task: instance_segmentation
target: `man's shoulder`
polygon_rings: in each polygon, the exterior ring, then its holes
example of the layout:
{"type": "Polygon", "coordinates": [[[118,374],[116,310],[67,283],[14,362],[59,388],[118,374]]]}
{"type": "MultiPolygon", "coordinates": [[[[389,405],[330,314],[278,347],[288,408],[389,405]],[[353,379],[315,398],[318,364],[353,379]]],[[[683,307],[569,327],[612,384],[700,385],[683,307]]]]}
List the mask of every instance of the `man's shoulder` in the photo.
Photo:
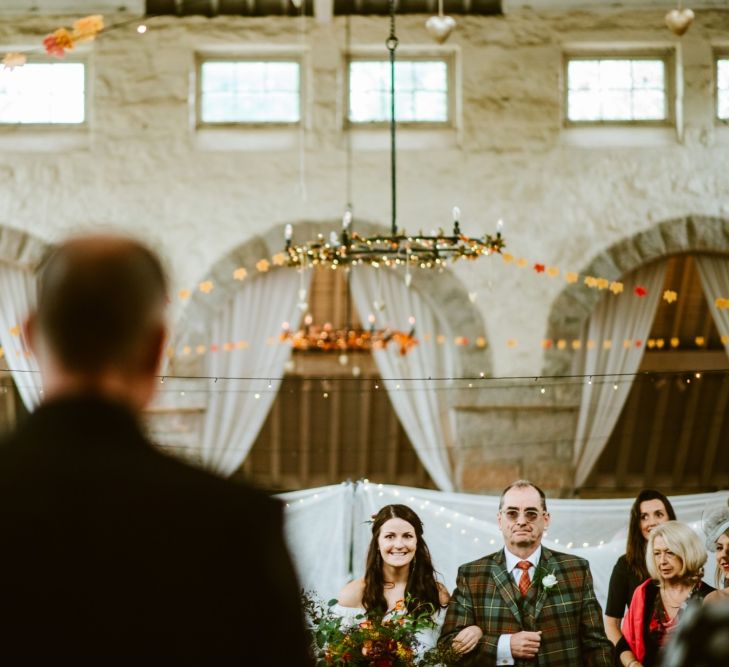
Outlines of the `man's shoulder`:
{"type": "Polygon", "coordinates": [[[558,568],[564,572],[569,572],[581,578],[586,574],[590,572],[590,565],[588,560],[577,555],[563,552],[554,551],[546,548],[543,552],[542,562],[548,567],[554,567],[558,568]]]}
{"type": "Polygon", "coordinates": [[[478,572],[486,570],[503,561],[503,549],[463,564],[459,566],[459,573],[466,574],[474,572],[478,572]]]}

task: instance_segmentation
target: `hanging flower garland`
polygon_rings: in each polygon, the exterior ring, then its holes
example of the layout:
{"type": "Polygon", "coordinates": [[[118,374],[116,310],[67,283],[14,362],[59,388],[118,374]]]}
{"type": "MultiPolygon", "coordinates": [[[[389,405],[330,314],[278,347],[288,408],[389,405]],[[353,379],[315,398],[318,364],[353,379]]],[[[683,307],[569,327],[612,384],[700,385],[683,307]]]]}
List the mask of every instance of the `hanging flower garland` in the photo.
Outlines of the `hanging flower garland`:
{"type": "MultiPolygon", "coordinates": [[[[105,29],[103,16],[97,14],[86,16],[75,21],[70,30],[64,27],[58,28],[43,39],[43,46],[47,54],[59,58],[64,58],[67,51],[73,50],[76,44],[94,40],[98,34],[105,29]]],[[[11,70],[24,66],[27,62],[27,52],[9,52],[3,57],[2,62],[4,69],[11,70]]]]}

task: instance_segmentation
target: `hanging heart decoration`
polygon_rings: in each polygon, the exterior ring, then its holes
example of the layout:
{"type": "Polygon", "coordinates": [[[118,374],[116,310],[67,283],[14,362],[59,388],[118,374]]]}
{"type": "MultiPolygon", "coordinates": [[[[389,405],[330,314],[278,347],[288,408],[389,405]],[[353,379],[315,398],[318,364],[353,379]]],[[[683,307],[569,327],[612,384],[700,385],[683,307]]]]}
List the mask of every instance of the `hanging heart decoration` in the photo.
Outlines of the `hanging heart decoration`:
{"type": "Polygon", "coordinates": [[[682,36],[690,27],[695,17],[694,12],[689,8],[685,8],[683,9],[674,9],[668,12],[665,17],[665,22],[667,26],[672,32],[678,36],[682,36]]]}
{"type": "Polygon", "coordinates": [[[446,41],[452,32],[456,25],[455,20],[449,16],[439,15],[437,16],[432,16],[427,20],[425,25],[427,30],[431,36],[437,43],[442,44],[446,41]]]}

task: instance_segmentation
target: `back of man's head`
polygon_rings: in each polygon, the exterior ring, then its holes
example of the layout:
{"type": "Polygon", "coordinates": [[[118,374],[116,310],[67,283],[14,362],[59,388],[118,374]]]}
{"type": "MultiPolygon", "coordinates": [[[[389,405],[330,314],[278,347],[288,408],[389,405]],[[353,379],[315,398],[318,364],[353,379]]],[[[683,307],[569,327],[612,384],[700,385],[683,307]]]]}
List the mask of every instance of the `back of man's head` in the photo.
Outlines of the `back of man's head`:
{"type": "Polygon", "coordinates": [[[167,291],[166,277],[160,261],[152,251],[134,240],[113,236],[92,236],[73,239],[63,243],[50,254],[42,267],[39,279],[36,325],[55,363],[70,374],[91,375],[113,369],[133,374],[153,370],[158,360],[152,349],[155,345],[159,352],[160,337],[164,329],[164,314],[167,291]]]}

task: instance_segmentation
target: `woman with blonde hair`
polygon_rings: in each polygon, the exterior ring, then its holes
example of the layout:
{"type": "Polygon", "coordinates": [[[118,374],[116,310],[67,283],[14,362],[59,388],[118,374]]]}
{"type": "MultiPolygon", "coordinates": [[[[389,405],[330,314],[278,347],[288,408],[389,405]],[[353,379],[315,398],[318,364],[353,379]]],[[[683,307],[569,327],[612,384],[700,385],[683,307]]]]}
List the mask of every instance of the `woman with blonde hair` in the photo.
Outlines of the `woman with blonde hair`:
{"type": "Polygon", "coordinates": [[[658,654],[679,622],[687,606],[695,601],[703,600],[713,589],[702,581],[703,568],[708,556],[699,537],[688,525],[677,521],[670,521],[654,528],[647,539],[646,562],[650,578],[636,589],[622,627],[623,637],[617,642],[616,651],[620,664],[624,667],[653,667],[658,664],[658,654]]]}
{"type": "Polygon", "coordinates": [[[703,522],[703,526],[706,537],[706,548],[710,551],[715,553],[716,565],[716,580],[717,590],[706,597],[706,602],[723,600],[729,602],[729,498],[726,505],[714,509],[706,513],[703,522]]]}

